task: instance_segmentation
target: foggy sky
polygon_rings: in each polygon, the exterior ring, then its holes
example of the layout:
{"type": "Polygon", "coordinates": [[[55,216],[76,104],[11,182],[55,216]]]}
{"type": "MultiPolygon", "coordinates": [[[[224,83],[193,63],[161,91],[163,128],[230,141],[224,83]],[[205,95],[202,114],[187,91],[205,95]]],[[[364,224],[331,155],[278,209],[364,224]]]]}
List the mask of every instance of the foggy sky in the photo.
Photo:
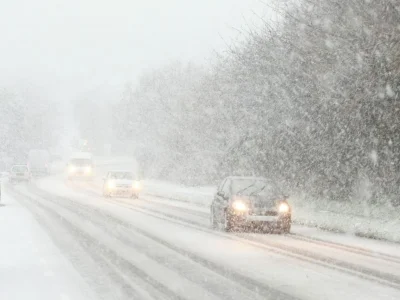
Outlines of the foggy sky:
{"type": "Polygon", "coordinates": [[[1,39],[0,56],[0,81],[8,85],[30,84],[39,89],[46,89],[48,93],[67,98],[102,85],[119,88],[127,81],[134,81],[143,70],[156,67],[175,59],[204,63],[208,60],[213,50],[222,51],[228,42],[238,38],[238,33],[234,28],[244,28],[260,22],[256,15],[266,15],[268,9],[258,0],[201,0],[197,1],[179,0],[43,0],[0,0],[0,35],[1,39]]]}

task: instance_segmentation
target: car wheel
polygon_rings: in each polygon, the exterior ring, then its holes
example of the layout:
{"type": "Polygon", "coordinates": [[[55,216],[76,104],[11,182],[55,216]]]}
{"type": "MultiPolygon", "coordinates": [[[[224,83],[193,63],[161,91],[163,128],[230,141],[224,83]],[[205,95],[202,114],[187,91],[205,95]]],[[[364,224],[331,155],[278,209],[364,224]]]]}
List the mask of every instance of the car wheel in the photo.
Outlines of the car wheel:
{"type": "Polygon", "coordinates": [[[140,198],[139,197],[139,195],[137,194],[132,194],[131,198],[136,199],[140,198]]]}
{"type": "Polygon", "coordinates": [[[282,232],[286,234],[290,233],[291,228],[291,224],[290,223],[284,227],[283,228],[282,232]]]}
{"type": "Polygon", "coordinates": [[[210,224],[212,229],[216,229],[218,226],[218,224],[215,218],[214,210],[213,207],[211,207],[210,212],[210,224]]]}
{"type": "Polygon", "coordinates": [[[224,215],[224,227],[223,227],[225,232],[228,232],[232,230],[232,222],[230,217],[228,213],[225,210],[224,215]]]}
{"type": "Polygon", "coordinates": [[[291,222],[289,221],[285,222],[284,222],[281,227],[280,230],[281,228],[281,233],[287,234],[290,233],[291,227],[291,222]]]}

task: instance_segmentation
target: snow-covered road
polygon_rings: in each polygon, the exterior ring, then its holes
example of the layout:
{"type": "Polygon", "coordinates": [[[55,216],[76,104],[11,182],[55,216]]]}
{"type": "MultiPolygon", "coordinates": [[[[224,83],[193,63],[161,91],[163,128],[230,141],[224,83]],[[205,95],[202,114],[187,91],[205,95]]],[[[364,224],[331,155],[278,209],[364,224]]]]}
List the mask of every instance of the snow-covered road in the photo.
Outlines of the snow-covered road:
{"type": "Polygon", "coordinates": [[[7,186],[7,194],[15,199],[33,214],[56,245],[99,299],[400,299],[400,245],[325,232],[294,225],[293,234],[287,235],[240,233],[227,233],[211,230],[208,221],[208,209],[197,205],[146,195],[137,200],[118,198],[107,199],[102,197],[99,181],[67,183],[60,177],[49,177],[35,182],[29,185],[7,186]]]}

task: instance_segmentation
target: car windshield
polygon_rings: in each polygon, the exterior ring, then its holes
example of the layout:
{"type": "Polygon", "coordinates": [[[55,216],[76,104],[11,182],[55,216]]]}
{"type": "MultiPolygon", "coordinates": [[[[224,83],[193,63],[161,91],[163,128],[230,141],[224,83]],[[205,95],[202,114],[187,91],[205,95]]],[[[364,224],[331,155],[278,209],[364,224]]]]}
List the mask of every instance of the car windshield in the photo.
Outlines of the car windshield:
{"type": "Polygon", "coordinates": [[[250,195],[257,194],[270,189],[270,187],[267,181],[258,179],[235,179],[233,180],[232,181],[232,190],[233,194],[248,195],[250,195]]]}
{"type": "Polygon", "coordinates": [[[28,168],[25,166],[15,166],[12,168],[12,172],[17,173],[24,173],[28,171],[28,168]]]}
{"type": "Polygon", "coordinates": [[[92,163],[92,161],[88,159],[72,159],[70,162],[71,165],[80,166],[84,166],[93,164],[92,163]]]}
{"type": "Polygon", "coordinates": [[[109,178],[112,179],[123,179],[132,180],[134,177],[132,173],[128,172],[114,172],[110,174],[109,178]]]}

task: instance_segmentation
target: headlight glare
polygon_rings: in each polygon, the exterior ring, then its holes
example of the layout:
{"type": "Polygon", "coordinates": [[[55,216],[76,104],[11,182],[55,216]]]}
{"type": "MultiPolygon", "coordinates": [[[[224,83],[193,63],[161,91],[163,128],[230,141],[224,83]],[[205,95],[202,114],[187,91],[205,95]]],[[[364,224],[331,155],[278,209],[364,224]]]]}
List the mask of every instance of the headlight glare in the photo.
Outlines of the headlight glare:
{"type": "Polygon", "coordinates": [[[237,211],[247,211],[248,209],[248,207],[243,201],[239,200],[235,200],[232,204],[233,209],[237,211]]]}
{"type": "Polygon", "coordinates": [[[93,171],[92,170],[91,166],[87,166],[84,168],[84,172],[87,174],[89,174],[93,171]]]}
{"type": "Polygon", "coordinates": [[[113,181],[109,181],[107,184],[108,189],[114,189],[116,187],[116,183],[113,181]]]}
{"type": "Polygon", "coordinates": [[[281,213],[285,213],[289,212],[290,209],[288,204],[284,202],[280,204],[279,207],[279,212],[281,213]]]}
{"type": "Polygon", "coordinates": [[[134,181],[133,184],[133,188],[136,189],[140,189],[141,187],[140,181],[134,181]]]}

